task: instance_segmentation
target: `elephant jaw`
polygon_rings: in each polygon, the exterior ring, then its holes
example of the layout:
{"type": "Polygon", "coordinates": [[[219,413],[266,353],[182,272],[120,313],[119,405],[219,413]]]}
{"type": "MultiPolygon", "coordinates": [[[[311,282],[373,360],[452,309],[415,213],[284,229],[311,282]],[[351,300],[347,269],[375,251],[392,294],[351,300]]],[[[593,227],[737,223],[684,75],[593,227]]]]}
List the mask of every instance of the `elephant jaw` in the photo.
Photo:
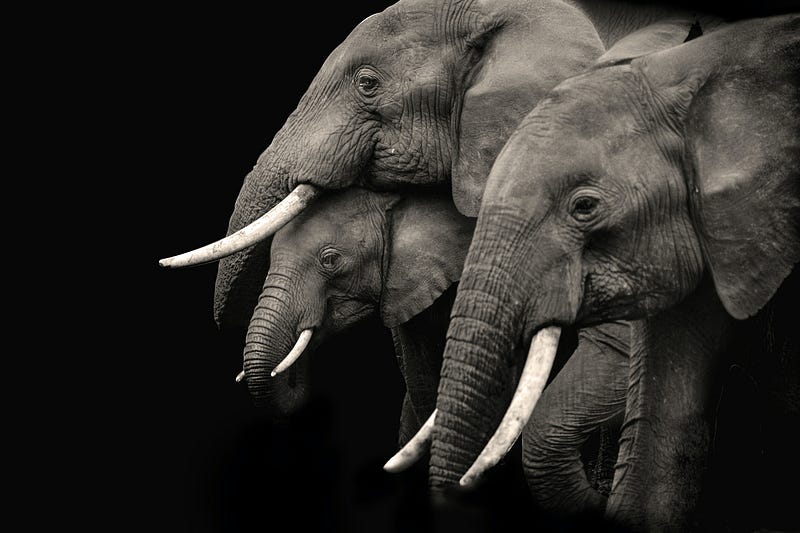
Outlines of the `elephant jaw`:
{"type": "Polygon", "coordinates": [[[313,185],[301,184],[269,211],[243,228],[222,239],[197,249],[175,256],[158,260],[161,267],[176,268],[198,265],[218,260],[250,247],[270,237],[300,213],[320,194],[321,190],[313,185]]]}
{"type": "MultiPolygon", "coordinates": [[[[476,460],[458,483],[463,487],[469,487],[489,469],[496,465],[509,451],[521,434],[532,413],[547,382],[557,352],[561,331],[561,327],[552,326],[539,330],[533,337],[523,370],[513,397],[499,426],[476,460]]],[[[407,469],[419,460],[429,448],[431,443],[437,410],[434,411],[416,435],[384,465],[384,470],[393,473],[400,472],[407,469]]]]}

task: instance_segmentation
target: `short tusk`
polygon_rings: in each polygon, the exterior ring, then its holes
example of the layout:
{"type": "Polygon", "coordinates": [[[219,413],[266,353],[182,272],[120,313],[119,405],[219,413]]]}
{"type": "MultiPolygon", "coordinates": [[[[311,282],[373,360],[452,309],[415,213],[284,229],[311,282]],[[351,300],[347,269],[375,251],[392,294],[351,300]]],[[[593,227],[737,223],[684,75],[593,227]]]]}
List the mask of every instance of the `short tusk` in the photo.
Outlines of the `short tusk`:
{"type": "Polygon", "coordinates": [[[245,377],[245,371],[243,370],[235,377],[235,381],[238,383],[242,381],[245,377]]]}
{"type": "Polygon", "coordinates": [[[307,329],[302,331],[295,345],[287,356],[275,367],[271,373],[272,378],[273,377],[289,368],[300,356],[308,345],[312,337],[313,329],[307,329]]]}
{"type": "Polygon", "coordinates": [[[383,468],[386,471],[392,473],[398,473],[408,468],[418,461],[429,449],[437,410],[435,409],[414,437],[407,442],[406,445],[387,461],[383,468]]]}
{"type": "Polygon", "coordinates": [[[465,487],[472,485],[483,473],[497,464],[508,452],[517,440],[534,409],[545,386],[556,355],[561,329],[555,326],[540,330],[533,338],[520,380],[509,406],[498,428],[479,456],[458,484],[465,487]]]}
{"type": "Polygon", "coordinates": [[[192,251],[160,260],[159,265],[163,267],[176,268],[197,265],[221,259],[255,244],[271,236],[305,209],[314,198],[320,194],[320,189],[312,185],[306,184],[301,184],[269,211],[247,226],[220,240],[192,251]]]}

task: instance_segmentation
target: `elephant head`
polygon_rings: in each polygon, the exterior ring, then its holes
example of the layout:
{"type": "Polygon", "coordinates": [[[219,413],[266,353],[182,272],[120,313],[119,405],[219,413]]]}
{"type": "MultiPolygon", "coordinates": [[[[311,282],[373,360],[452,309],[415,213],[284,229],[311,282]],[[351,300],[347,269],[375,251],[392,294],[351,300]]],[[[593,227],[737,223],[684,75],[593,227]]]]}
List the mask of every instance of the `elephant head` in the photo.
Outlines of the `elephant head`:
{"type": "Polygon", "coordinates": [[[361,185],[380,190],[452,183],[457,206],[474,217],[490,164],[518,122],[540,97],[561,80],[583,70],[603,52],[602,42],[586,13],[559,0],[434,1],[430,0],[403,0],[360,23],[326,60],[298,104],[245,179],[229,223],[228,238],[198,250],[161,261],[164,266],[183,266],[221,259],[215,291],[215,317],[219,325],[245,325],[254,306],[269,265],[270,235],[308,205],[322,191],[361,185]]]}
{"type": "Polygon", "coordinates": [[[553,356],[538,349],[553,348],[561,325],[590,325],[616,319],[636,320],[623,451],[629,455],[618,466],[609,508],[620,515],[648,513],[660,526],[683,514],[697,487],[695,472],[682,478],[673,473],[700,456],[708,438],[705,416],[713,370],[704,358],[718,348],[730,321],[751,317],[771,299],[800,259],[800,158],[798,69],[800,65],[800,16],[790,15],[737,23],[682,45],[636,58],[617,56],[611,64],[560,83],[522,122],[493,165],[452,313],[432,434],[430,473],[434,486],[469,484],[507,452],[531,413],[549,371],[553,356]],[[514,348],[532,345],[513,399],[507,404],[516,378],[514,348]]]}
{"type": "MultiPolygon", "coordinates": [[[[475,221],[460,215],[446,195],[430,193],[413,197],[390,193],[379,193],[355,188],[325,196],[277,232],[272,243],[270,267],[248,329],[244,351],[244,376],[254,401],[280,414],[290,413],[300,405],[306,394],[308,355],[300,357],[309,343],[316,344],[326,337],[353,325],[373,313],[378,313],[386,327],[399,328],[430,307],[439,296],[458,280],[475,221]]],[[[411,399],[419,407],[433,409],[438,364],[428,369],[423,362],[401,362],[411,399]]]]}

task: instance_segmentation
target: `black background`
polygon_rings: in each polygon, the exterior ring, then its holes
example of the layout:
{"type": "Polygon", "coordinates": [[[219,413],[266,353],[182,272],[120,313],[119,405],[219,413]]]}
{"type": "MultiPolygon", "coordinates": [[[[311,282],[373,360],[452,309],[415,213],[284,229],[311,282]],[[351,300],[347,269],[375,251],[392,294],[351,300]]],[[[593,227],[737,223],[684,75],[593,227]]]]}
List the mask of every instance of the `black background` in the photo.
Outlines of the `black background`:
{"type": "Polygon", "coordinates": [[[539,516],[530,501],[514,450],[482,488],[459,503],[432,509],[427,492],[425,463],[401,475],[386,475],[380,467],[394,452],[403,387],[387,331],[376,319],[332,340],[314,354],[312,397],[307,407],[287,422],[274,423],[250,403],[245,387],[233,381],[240,369],[244,331],[218,331],[211,318],[215,264],[174,271],[159,269],[156,261],[222,237],[242,180],[292,110],[328,54],[362,19],[392,3],[359,1],[345,3],[283,3],[251,11],[195,5],[185,11],[141,9],[115,15],[85,44],[95,53],[113,41],[116,47],[96,64],[99,83],[89,91],[108,112],[97,132],[114,159],[108,166],[124,177],[123,186],[99,187],[112,216],[124,208],[137,222],[122,229],[125,237],[106,246],[114,261],[91,284],[110,297],[94,323],[113,330],[97,357],[81,363],[87,385],[73,389],[88,417],[63,413],[47,434],[70,453],[58,498],[71,501],[69,493],[76,479],[93,484],[92,497],[77,497],[64,511],[82,522],[96,521],[107,530],[186,531],[266,531],[290,528],[296,531],[502,531],[518,521],[539,517],[541,529],[582,530],[585,524],[558,522],[539,516]],[[92,436],[85,441],[75,436],[79,433],[92,436]],[[119,302],[120,285],[126,298],[119,302]]]}

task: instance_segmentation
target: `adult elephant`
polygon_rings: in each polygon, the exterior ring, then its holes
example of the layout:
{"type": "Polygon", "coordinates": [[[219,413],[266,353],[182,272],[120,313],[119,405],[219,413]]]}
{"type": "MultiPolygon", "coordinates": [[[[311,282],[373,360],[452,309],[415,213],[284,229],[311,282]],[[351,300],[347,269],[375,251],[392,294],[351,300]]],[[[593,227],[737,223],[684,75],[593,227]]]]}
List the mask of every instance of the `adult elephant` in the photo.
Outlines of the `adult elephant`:
{"type": "MultiPolygon", "coordinates": [[[[618,2],[565,2],[561,0],[504,0],[464,1],[404,0],[363,21],[327,59],[296,108],[245,179],[230,220],[227,238],[195,251],[161,261],[162,266],[183,266],[221,259],[216,283],[214,311],[217,324],[246,326],[268,269],[270,235],[314,200],[321,190],[344,188],[359,184],[375,189],[451,184],[456,205],[464,215],[476,216],[486,177],[497,153],[521,119],[545,93],[563,79],[582,71],[603,53],[606,45],[655,21],[676,15],[676,10],[618,2]]],[[[694,14],[678,25],[681,31],[653,34],[655,40],[682,40],[694,14]]]]}
{"type": "MultiPolygon", "coordinates": [[[[800,70],[800,15],[789,15],[741,22],[673,48],[636,58],[619,53],[610,65],[563,82],[528,115],[503,150],[491,172],[449,326],[432,436],[430,471],[433,486],[468,485],[499,460],[522,431],[546,379],[561,325],[587,325],[615,319],[635,320],[626,413],[614,483],[606,511],[608,517],[632,529],[685,530],[696,526],[724,350],[738,344],[739,322],[766,310],[791,287],[787,278],[800,260],[800,97],[796,73],[800,70]],[[513,347],[531,345],[514,398],[506,404],[516,379],[513,347]]],[[[784,344],[783,360],[798,363],[797,342],[784,344]]]]}

